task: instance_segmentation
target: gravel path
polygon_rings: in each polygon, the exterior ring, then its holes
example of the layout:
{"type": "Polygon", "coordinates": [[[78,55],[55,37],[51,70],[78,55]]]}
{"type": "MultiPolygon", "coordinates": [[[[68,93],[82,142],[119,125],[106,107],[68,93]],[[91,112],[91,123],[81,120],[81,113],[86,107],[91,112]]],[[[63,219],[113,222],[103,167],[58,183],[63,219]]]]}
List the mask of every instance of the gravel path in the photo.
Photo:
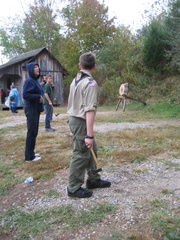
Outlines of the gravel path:
{"type": "MultiPolygon", "coordinates": [[[[151,159],[142,163],[131,163],[121,164],[115,167],[104,167],[101,175],[102,179],[110,180],[112,184],[110,188],[106,189],[97,189],[93,190],[93,196],[88,199],[73,199],[68,197],[66,191],[68,180],[68,169],[58,170],[55,177],[48,181],[34,181],[31,183],[20,183],[12,189],[10,197],[9,195],[1,196],[0,212],[2,212],[10,206],[18,206],[24,210],[30,212],[41,209],[66,205],[71,205],[80,210],[94,205],[95,204],[106,202],[116,207],[116,211],[113,218],[107,218],[96,226],[96,230],[89,228],[81,228],[75,232],[65,233],[59,232],[62,238],[56,238],[65,240],[66,239],[80,240],[94,239],[97,234],[107,230],[103,227],[105,226],[113,230],[116,226],[120,231],[124,231],[138,227],[138,223],[145,222],[149,213],[146,207],[147,202],[159,198],[170,203],[170,208],[175,210],[180,208],[180,201],[178,200],[180,195],[180,182],[179,171],[176,171],[175,166],[180,166],[180,159],[175,158],[167,159],[167,156],[160,156],[161,161],[151,159]],[[48,193],[50,189],[55,189],[59,196],[48,197],[48,193]],[[173,193],[167,195],[162,193],[163,189],[173,193]],[[170,168],[166,163],[167,161],[174,163],[170,168]]],[[[134,123],[129,122],[123,123],[115,123],[99,124],[95,125],[95,131],[104,132],[128,129],[137,128],[156,127],[169,125],[176,126],[180,126],[180,121],[176,120],[160,120],[156,121],[150,121],[134,123]]],[[[5,118],[6,123],[0,125],[1,129],[6,127],[24,124],[26,120],[24,116],[13,116],[5,118]]],[[[60,114],[59,118],[66,118],[68,114],[60,114]]],[[[40,121],[44,122],[44,115],[42,115],[40,121]]]]}
{"type": "MultiPolygon", "coordinates": [[[[167,189],[175,191],[175,195],[180,195],[180,180],[178,171],[174,172],[174,168],[169,169],[163,162],[151,161],[149,162],[145,162],[141,164],[125,164],[118,167],[113,167],[105,168],[101,174],[102,178],[110,180],[112,184],[111,188],[105,189],[94,189],[94,194],[92,198],[86,199],[78,199],[79,203],[77,207],[77,199],[68,198],[66,192],[67,185],[68,179],[68,170],[60,170],[57,174],[56,179],[52,181],[51,187],[57,190],[59,194],[58,198],[50,199],[46,196],[38,196],[38,198],[33,198],[33,196],[25,202],[23,208],[29,211],[33,211],[42,208],[46,208],[51,206],[68,205],[72,205],[79,209],[83,209],[89,205],[93,205],[95,203],[106,202],[115,205],[121,206],[120,209],[125,209],[125,207],[131,208],[135,206],[138,201],[143,201],[146,199],[151,199],[154,195],[161,193],[162,189],[167,189]]],[[[172,162],[176,164],[180,164],[180,159],[171,159],[172,162]]],[[[180,203],[174,202],[174,206],[180,207],[180,203]]],[[[48,191],[48,188],[44,192],[45,195],[48,191]]]]}
{"type": "MultiPolygon", "coordinates": [[[[156,121],[146,121],[134,123],[134,122],[113,123],[97,124],[95,124],[94,129],[95,131],[100,132],[104,132],[120,130],[129,129],[139,128],[156,127],[167,125],[178,126],[180,126],[180,121],[176,120],[160,120],[156,121]]],[[[6,123],[0,124],[0,129],[8,127],[21,125],[26,123],[26,119],[25,116],[13,116],[9,117],[3,118],[6,123]]],[[[69,116],[66,114],[61,114],[57,117],[60,118],[66,118],[69,116]]],[[[40,122],[44,122],[45,116],[43,113],[40,117],[40,122]]],[[[102,114],[102,112],[98,113],[101,114],[102,114]]],[[[68,127],[67,125],[67,129],[69,129],[68,127]]]]}
{"type": "MultiPolygon", "coordinates": [[[[95,227],[93,229],[86,227],[70,233],[63,233],[60,231],[56,236],[61,235],[61,238],[56,238],[62,240],[66,239],[81,240],[94,239],[98,233],[103,233],[105,226],[112,230],[117,227],[119,231],[127,231],[130,229],[137,229],[142,222],[146,222],[149,213],[150,214],[148,203],[159,199],[170,203],[170,208],[177,212],[180,207],[180,201],[178,200],[180,195],[180,184],[179,171],[175,171],[174,167],[169,168],[164,162],[151,161],[147,161],[140,164],[122,164],[118,167],[106,167],[101,174],[102,179],[106,179],[110,180],[112,184],[110,188],[106,189],[94,189],[92,198],[85,199],[77,199],[69,198],[66,191],[68,179],[68,169],[63,170],[59,170],[54,178],[48,181],[44,182],[38,180],[31,183],[22,183],[15,187],[11,193],[11,198],[7,195],[2,198],[1,201],[0,212],[7,207],[4,206],[18,206],[28,212],[54,207],[71,205],[78,210],[85,210],[90,207],[100,203],[107,203],[116,207],[116,211],[113,217],[107,218],[100,223],[95,227]],[[57,191],[58,196],[48,197],[48,193],[51,188],[57,191]],[[163,189],[172,193],[170,194],[162,194],[163,189]]],[[[180,165],[180,159],[169,159],[169,161],[180,165]]]]}

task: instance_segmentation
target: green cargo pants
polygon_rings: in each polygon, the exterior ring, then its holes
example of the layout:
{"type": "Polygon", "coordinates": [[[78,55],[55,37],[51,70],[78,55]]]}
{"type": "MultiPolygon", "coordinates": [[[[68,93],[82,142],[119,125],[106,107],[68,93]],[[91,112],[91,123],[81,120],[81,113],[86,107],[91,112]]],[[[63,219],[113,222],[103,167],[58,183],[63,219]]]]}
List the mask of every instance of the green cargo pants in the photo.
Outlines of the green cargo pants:
{"type": "MultiPolygon", "coordinates": [[[[73,135],[73,139],[74,149],[72,155],[72,159],[70,164],[69,179],[69,190],[70,192],[74,192],[81,187],[84,182],[86,170],[87,170],[88,179],[92,181],[94,181],[100,179],[100,175],[98,173],[94,173],[92,174],[90,170],[93,169],[97,169],[95,162],[89,148],[86,147],[84,139],[87,134],[86,127],[86,120],[85,120],[81,118],[73,117],[69,117],[69,126],[71,131],[73,135]]],[[[96,155],[97,155],[97,149],[95,141],[94,140],[93,148],[96,155]]]]}

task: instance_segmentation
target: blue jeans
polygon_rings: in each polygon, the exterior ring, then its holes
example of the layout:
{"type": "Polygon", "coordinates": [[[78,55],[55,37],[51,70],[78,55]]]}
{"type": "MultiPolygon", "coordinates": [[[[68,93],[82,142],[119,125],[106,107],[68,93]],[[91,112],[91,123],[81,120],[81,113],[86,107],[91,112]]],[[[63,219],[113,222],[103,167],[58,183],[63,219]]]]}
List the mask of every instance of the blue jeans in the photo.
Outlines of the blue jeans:
{"type": "Polygon", "coordinates": [[[35,152],[34,151],[36,142],[36,138],[38,134],[39,123],[40,113],[37,109],[33,109],[31,108],[25,107],[25,113],[27,120],[27,132],[25,148],[25,160],[33,160],[35,156],[35,152]]]}
{"type": "Polygon", "coordinates": [[[10,107],[12,113],[17,113],[17,107],[10,107]]]}
{"type": "Polygon", "coordinates": [[[45,123],[45,128],[51,128],[50,123],[52,119],[53,107],[48,104],[44,104],[45,114],[46,112],[45,123]]]}

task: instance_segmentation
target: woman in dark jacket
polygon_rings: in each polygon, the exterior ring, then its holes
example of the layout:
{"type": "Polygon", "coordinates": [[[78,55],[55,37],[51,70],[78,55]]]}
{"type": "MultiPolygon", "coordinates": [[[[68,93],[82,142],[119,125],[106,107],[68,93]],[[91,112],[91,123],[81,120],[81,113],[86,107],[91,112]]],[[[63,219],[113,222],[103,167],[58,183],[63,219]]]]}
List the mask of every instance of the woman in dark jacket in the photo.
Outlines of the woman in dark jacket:
{"type": "Polygon", "coordinates": [[[40,84],[39,85],[38,79],[40,75],[40,70],[39,65],[35,62],[31,62],[26,65],[26,68],[28,72],[28,76],[24,84],[23,88],[24,110],[27,120],[27,132],[25,150],[25,160],[28,161],[36,161],[41,159],[39,154],[36,154],[34,151],[36,142],[36,138],[38,134],[39,123],[40,113],[43,112],[43,97],[44,93],[43,89],[40,84]]]}

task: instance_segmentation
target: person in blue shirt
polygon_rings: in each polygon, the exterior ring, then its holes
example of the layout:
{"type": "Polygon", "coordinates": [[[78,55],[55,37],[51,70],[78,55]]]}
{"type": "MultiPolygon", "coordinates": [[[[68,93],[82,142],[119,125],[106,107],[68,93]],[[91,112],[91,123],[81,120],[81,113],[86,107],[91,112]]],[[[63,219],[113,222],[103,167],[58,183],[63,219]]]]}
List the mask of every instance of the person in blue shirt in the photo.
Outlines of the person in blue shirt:
{"type": "Polygon", "coordinates": [[[27,132],[25,148],[25,160],[28,161],[36,161],[41,159],[40,155],[35,153],[34,151],[36,142],[36,138],[38,134],[39,122],[40,117],[40,113],[44,111],[43,106],[43,99],[44,91],[39,82],[38,83],[38,79],[40,75],[40,69],[38,63],[34,62],[29,62],[26,66],[27,71],[29,76],[27,78],[23,86],[24,111],[27,119],[27,132]]]}
{"type": "Polygon", "coordinates": [[[13,82],[12,85],[10,87],[11,91],[10,91],[8,99],[8,103],[12,113],[15,114],[13,113],[18,113],[17,108],[19,105],[20,107],[20,98],[19,93],[17,89],[14,84],[13,82]]]}

